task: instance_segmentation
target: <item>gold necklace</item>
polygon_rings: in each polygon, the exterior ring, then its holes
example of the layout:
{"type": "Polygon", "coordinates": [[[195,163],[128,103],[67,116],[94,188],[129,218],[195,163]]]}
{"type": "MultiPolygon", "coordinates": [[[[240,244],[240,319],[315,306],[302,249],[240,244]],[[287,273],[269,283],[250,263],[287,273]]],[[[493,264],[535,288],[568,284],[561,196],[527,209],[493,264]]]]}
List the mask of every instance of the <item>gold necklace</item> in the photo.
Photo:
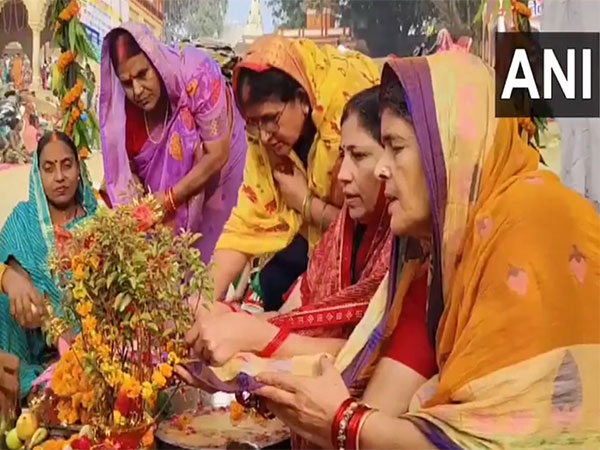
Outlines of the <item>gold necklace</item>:
{"type": "Polygon", "coordinates": [[[163,121],[163,129],[162,129],[160,137],[158,141],[156,141],[153,139],[150,131],[149,128],[146,111],[144,111],[144,119],[146,131],[148,136],[148,141],[149,139],[151,143],[158,144],[162,141],[166,128],[167,121],[168,117],[169,105],[167,104],[163,121]]]}

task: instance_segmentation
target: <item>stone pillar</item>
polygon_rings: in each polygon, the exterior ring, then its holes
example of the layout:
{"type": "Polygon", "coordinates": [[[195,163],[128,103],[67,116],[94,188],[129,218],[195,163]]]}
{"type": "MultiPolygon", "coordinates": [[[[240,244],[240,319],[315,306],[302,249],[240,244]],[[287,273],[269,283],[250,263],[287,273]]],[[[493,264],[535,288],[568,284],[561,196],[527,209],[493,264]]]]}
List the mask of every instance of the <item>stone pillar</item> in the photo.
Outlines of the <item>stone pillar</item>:
{"type": "Polygon", "coordinates": [[[32,58],[31,62],[32,66],[32,84],[30,88],[31,90],[38,91],[42,89],[41,77],[40,70],[41,61],[40,60],[40,49],[41,45],[40,40],[41,33],[44,27],[43,23],[34,22],[30,21],[29,25],[32,31],[32,58]]]}

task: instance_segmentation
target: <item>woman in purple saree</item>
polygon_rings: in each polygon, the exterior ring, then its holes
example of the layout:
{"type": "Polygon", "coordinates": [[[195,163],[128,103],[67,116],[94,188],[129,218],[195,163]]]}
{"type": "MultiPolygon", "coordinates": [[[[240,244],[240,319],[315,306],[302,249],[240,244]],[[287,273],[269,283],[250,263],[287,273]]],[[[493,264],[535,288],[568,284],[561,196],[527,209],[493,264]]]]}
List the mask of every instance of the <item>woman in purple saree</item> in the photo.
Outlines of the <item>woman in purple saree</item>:
{"type": "Polygon", "coordinates": [[[102,50],[100,98],[99,109],[102,147],[107,195],[112,206],[129,202],[139,194],[141,184],[145,192],[152,192],[168,212],[166,219],[177,231],[188,230],[203,235],[197,245],[205,263],[210,260],[217,240],[237,200],[238,190],[243,178],[246,150],[245,126],[219,65],[203,52],[192,46],[186,46],[180,51],[159,42],[147,27],[133,23],[126,23],[113,30],[105,37],[102,50]]]}

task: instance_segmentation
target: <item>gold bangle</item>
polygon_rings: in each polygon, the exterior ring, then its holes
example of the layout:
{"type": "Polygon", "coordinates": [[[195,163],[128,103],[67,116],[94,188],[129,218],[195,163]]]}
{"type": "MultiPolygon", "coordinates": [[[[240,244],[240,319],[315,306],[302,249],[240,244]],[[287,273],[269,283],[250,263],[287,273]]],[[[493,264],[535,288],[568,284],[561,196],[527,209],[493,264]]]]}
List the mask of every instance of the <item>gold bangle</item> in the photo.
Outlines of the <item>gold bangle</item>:
{"type": "Polygon", "coordinates": [[[167,190],[166,195],[166,206],[168,211],[171,212],[176,212],[177,208],[176,204],[174,200],[173,192],[173,188],[171,188],[167,190]]]}
{"type": "Polygon", "coordinates": [[[323,232],[323,227],[325,219],[325,212],[327,208],[328,204],[326,201],[323,201],[323,207],[321,211],[321,215],[319,224],[319,228],[320,232],[323,232]]]}
{"type": "Polygon", "coordinates": [[[5,294],[2,287],[2,279],[6,271],[8,266],[6,264],[0,263],[0,294],[5,294]]]}
{"type": "Polygon", "coordinates": [[[304,219],[310,222],[311,217],[310,210],[310,209],[312,202],[313,195],[309,192],[305,197],[302,205],[302,209],[301,213],[304,219]]]}

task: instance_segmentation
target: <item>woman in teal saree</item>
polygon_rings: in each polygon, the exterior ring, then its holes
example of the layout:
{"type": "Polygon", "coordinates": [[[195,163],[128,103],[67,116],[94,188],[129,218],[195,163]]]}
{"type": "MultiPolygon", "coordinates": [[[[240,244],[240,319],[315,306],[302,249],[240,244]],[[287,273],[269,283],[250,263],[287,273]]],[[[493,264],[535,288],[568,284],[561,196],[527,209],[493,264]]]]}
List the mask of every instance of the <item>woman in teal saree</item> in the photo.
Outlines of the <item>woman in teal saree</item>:
{"type": "Polygon", "coordinates": [[[29,188],[29,200],[18,204],[8,218],[0,233],[0,351],[12,354],[20,359],[20,393],[22,398],[28,394],[34,381],[42,372],[51,352],[40,329],[41,297],[47,297],[58,311],[59,292],[50,273],[47,262],[48,256],[68,238],[72,229],[96,213],[97,204],[85,168],[79,161],[77,150],[70,138],[63,133],[55,131],[45,135],[39,142],[30,171],[29,188]]]}

